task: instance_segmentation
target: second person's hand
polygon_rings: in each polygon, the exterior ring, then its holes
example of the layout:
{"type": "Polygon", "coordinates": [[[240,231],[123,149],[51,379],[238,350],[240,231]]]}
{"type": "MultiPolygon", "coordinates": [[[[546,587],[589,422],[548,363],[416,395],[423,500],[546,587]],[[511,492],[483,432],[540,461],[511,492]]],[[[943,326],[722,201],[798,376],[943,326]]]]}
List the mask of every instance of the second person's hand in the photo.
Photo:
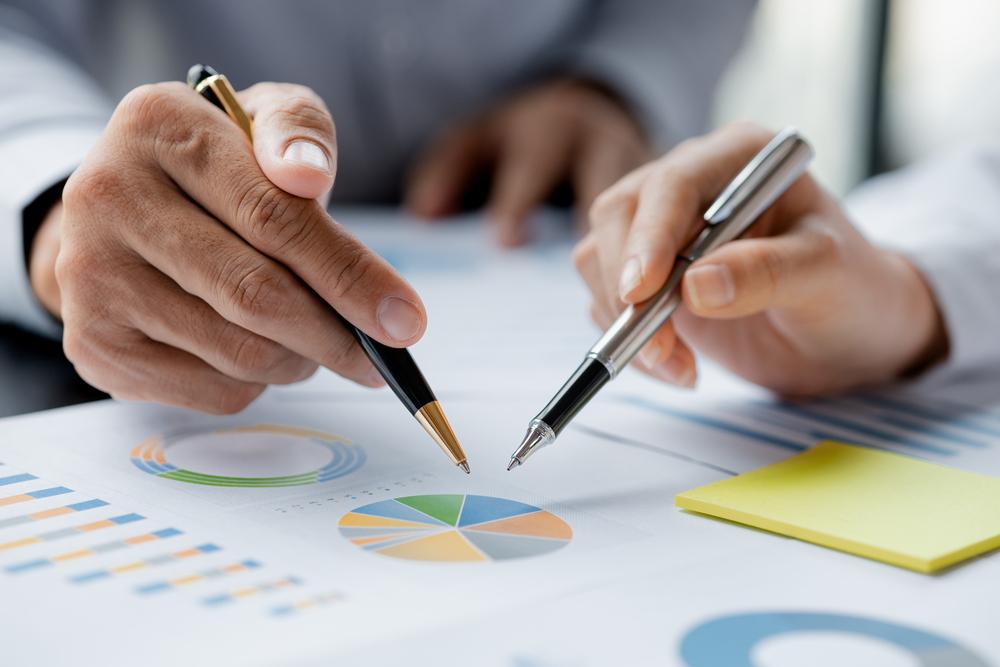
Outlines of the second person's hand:
{"type": "Polygon", "coordinates": [[[349,332],[338,322],[334,309],[373,338],[392,347],[415,343],[425,330],[426,314],[417,293],[387,264],[331,219],[319,202],[333,185],[336,163],[335,128],[323,102],[307,87],[262,83],[239,94],[254,122],[254,146],[226,116],[180,82],[142,86],[123,98],[97,145],[67,182],[61,204],[48,216],[31,249],[31,282],[40,301],[64,323],[64,351],[85,380],[117,397],[162,402],[221,414],[241,410],[269,384],[294,382],[309,377],[319,364],[362,384],[377,386],[383,382],[349,332]]]}
{"type": "MultiPolygon", "coordinates": [[[[640,354],[635,365],[650,374],[680,386],[693,386],[697,376],[692,346],[748,380],[786,395],[819,395],[892,380],[935,363],[947,355],[947,336],[933,294],[916,268],[901,255],[871,244],[853,227],[840,205],[807,174],[800,179],[740,238],[694,262],[682,280],[682,304],[640,354]]],[[[576,265],[593,294],[592,317],[605,328],[627,305],[649,299],[664,283],[676,256],[690,238],[705,209],[728,182],[773,135],[762,128],[741,123],[684,143],[667,155],[629,174],[597,199],[591,211],[592,230],[576,249],[576,265]]]]}

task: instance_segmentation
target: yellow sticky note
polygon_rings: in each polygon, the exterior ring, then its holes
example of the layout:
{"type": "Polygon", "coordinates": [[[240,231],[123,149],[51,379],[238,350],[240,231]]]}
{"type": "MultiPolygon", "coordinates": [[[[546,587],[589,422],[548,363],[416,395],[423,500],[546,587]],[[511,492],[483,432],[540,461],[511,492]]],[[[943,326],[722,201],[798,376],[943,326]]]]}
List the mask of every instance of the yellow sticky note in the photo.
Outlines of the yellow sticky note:
{"type": "Polygon", "coordinates": [[[933,572],[1000,546],[1000,479],[941,466],[883,451],[825,441],[811,449],[782,462],[679,494],[675,499],[678,507],[744,524],[922,572],[933,572]]]}

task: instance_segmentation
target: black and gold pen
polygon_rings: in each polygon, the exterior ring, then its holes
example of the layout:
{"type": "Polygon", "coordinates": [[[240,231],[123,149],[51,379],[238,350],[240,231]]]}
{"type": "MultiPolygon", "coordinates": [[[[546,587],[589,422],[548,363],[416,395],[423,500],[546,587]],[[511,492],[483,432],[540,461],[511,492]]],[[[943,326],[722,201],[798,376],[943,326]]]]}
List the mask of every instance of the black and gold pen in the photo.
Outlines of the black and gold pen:
{"type": "MultiPolygon", "coordinates": [[[[440,446],[452,462],[466,473],[470,472],[466,456],[440,405],[409,352],[404,348],[393,348],[374,340],[338,314],[339,319],[356,340],[392,390],[426,431],[440,446]]],[[[252,142],[252,121],[239,104],[234,90],[228,80],[209,66],[199,64],[190,68],[186,82],[198,93],[225,112],[244,132],[252,142]]]]}

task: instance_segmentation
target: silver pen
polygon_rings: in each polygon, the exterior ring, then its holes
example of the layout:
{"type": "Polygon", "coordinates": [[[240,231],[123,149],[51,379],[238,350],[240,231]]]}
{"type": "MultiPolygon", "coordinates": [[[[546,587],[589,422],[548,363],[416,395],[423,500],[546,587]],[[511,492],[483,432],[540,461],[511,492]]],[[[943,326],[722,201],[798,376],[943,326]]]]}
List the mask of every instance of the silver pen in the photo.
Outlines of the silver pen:
{"type": "Polygon", "coordinates": [[[793,127],[780,132],[740,171],[703,215],[703,224],[689,244],[680,252],[664,285],[648,300],[628,307],[592,347],[581,365],[542,411],[530,422],[526,436],[511,458],[508,471],[520,465],[537,450],[552,443],[570,421],[606,383],[618,375],[670,316],[681,302],[680,285],[683,275],[691,264],[720,246],[739,237],[806,171],[813,156],[812,148],[793,127]]]}

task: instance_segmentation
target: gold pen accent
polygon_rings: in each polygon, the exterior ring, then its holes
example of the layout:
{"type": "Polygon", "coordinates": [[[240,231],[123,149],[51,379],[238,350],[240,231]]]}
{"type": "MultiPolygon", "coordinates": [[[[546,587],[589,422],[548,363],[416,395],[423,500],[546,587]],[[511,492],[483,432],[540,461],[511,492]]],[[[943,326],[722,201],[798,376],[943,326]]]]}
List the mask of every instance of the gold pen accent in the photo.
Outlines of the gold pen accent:
{"type": "Polygon", "coordinates": [[[415,412],[414,416],[427,432],[438,444],[455,465],[463,469],[466,473],[470,472],[465,453],[462,449],[453,430],[438,401],[434,400],[428,403],[415,412]]]}
{"type": "Polygon", "coordinates": [[[205,95],[206,88],[213,93],[222,105],[224,111],[252,141],[252,121],[239,103],[236,97],[236,92],[224,74],[214,74],[196,84],[194,88],[197,93],[205,95]]]}

